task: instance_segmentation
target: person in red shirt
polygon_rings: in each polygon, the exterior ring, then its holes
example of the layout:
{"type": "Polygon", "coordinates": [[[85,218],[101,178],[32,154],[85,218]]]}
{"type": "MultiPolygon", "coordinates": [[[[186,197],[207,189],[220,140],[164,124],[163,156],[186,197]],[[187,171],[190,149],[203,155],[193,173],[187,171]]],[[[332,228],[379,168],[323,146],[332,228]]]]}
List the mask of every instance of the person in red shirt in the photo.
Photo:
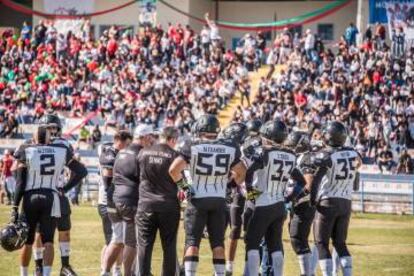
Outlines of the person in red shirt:
{"type": "Polygon", "coordinates": [[[9,150],[6,150],[4,156],[2,160],[3,167],[1,177],[1,182],[5,184],[1,185],[4,187],[7,195],[8,203],[10,203],[14,195],[16,184],[15,180],[12,174],[11,168],[13,164],[14,160],[9,150]]]}

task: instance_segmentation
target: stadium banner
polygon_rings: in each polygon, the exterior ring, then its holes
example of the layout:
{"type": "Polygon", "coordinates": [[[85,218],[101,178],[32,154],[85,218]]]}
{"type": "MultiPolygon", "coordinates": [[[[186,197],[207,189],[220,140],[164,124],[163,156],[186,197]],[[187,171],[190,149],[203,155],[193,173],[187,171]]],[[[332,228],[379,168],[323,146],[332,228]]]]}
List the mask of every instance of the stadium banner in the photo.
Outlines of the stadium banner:
{"type": "MultiPolygon", "coordinates": [[[[95,0],[44,0],[44,9],[46,13],[54,14],[59,15],[80,15],[92,13],[94,9],[95,0]]],[[[54,25],[57,31],[65,35],[70,31],[75,34],[79,36],[82,34],[82,27],[84,23],[84,20],[79,18],[79,19],[60,18],[55,20],[54,25]]]]}
{"type": "Polygon", "coordinates": [[[143,0],[139,2],[139,3],[140,10],[139,19],[140,26],[154,26],[156,23],[156,0],[143,0]]]}
{"type": "Polygon", "coordinates": [[[396,7],[398,12],[403,12],[403,10],[405,10],[414,3],[414,0],[369,0],[369,22],[370,24],[379,23],[388,23],[387,6],[390,5],[396,7]]]}
{"type": "Polygon", "coordinates": [[[406,40],[414,40],[414,0],[407,2],[401,2],[389,1],[385,3],[385,6],[387,17],[389,31],[390,37],[392,33],[392,30],[401,27],[403,28],[405,34],[406,40]]]}
{"type": "Polygon", "coordinates": [[[44,9],[46,13],[54,14],[69,15],[79,15],[93,13],[95,0],[44,0],[44,9]]]}

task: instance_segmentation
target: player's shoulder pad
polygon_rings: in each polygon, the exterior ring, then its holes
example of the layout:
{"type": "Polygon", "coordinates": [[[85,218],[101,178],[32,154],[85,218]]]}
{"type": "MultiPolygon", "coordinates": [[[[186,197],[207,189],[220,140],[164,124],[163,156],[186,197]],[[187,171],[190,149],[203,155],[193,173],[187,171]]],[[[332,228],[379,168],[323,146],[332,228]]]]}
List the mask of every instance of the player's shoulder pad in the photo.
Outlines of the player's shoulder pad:
{"type": "Polygon", "coordinates": [[[109,145],[102,145],[101,150],[101,152],[99,156],[99,162],[101,166],[108,166],[112,167],[114,164],[116,158],[117,152],[115,148],[114,148],[112,144],[107,144],[109,145]]]}
{"type": "Polygon", "coordinates": [[[59,145],[60,144],[65,145],[67,147],[71,147],[71,146],[70,142],[66,139],[61,137],[56,137],[58,138],[53,138],[51,142],[53,144],[59,145]]]}
{"type": "Polygon", "coordinates": [[[218,139],[215,141],[211,143],[216,143],[221,145],[225,145],[226,146],[236,148],[234,149],[238,149],[241,147],[231,139],[218,139]]]}
{"type": "Polygon", "coordinates": [[[198,143],[189,139],[185,139],[178,144],[177,149],[178,154],[185,158],[183,159],[189,160],[191,157],[191,147],[195,144],[197,144],[198,143]]]}
{"type": "Polygon", "coordinates": [[[331,167],[332,165],[331,152],[326,150],[322,150],[314,153],[313,154],[311,158],[311,163],[319,167],[331,167]]]}

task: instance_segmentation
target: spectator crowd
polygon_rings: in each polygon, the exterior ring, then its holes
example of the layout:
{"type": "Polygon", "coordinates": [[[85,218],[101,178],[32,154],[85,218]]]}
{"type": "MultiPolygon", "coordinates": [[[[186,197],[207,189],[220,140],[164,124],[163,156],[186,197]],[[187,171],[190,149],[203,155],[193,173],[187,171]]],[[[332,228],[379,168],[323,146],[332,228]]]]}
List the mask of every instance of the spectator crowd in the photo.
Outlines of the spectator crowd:
{"type": "MultiPolygon", "coordinates": [[[[156,128],[168,125],[177,127],[184,133],[189,132],[194,119],[204,113],[217,114],[235,93],[240,93],[242,104],[235,109],[233,121],[243,121],[259,118],[265,121],[272,118],[281,118],[292,128],[305,129],[317,135],[321,126],[329,120],[340,119],[351,129],[349,143],[356,147],[366,162],[376,162],[381,171],[412,173],[413,167],[406,149],[414,147],[414,49],[405,46],[403,29],[393,31],[390,45],[387,45],[385,27],[379,24],[368,27],[364,34],[362,43],[357,43],[358,29],[351,23],[338,43],[329,48],[320,37],[308,30],[302,36],[284,28],[267,49],[265,33],[247,34],[239,41],[234,51],[225,47],[217,26],[207,16],[205,25],[198,34],[189,26],[175,25],[147,27],[135,34],[130,30],[112,26],[95,39],[91,34],[89,22],[85,21],[80,34],[58,32],[52,21],[41,21],[33,29],[25,23],[19,35],[5,31],[0,39],[0,137],[10,137],[15,133],[19,123],[35,123],[45,112],[58,112],[70,117],[83,117],[92,112],[101,113],[107,127],[132,129],[139,123],[151,124],[156,128]],[[255,98],[250,102],[252,85],[247,73],[260,67],[264,62],[269,65],[269,73],[261,79],[255,98]]],[[[101,141],[99,127],[91,133],[84,127],[78,141],[101,141]]]]}
{"type": "MultiPolygon", "coordinates": [[[[34,123],[46,112],[57,111],[71,117],[83,117],[90,112],[101,112],[108,126],[132,128],[139,123],[147,123],[159,127],[163,125],[174,125],[184,132],[188,130],[195,117],[206,112],[216,114],[247,80],[247,66],[251,71],[250,59],[255,51],[253,44],[236,53],[225,49],[214,22],[210,21],[206,15],[207,24],[198,35],[190,26],[170,25],[165,30],[159,26],[153,28],[145,27],[142,32],[135,34],[130,30],[112,27],[107,30],[96,40],[91,36],[89,22],[85,22],[81,33],[76,35],[70,31],[66,34],[59,33],[54,26],[53,21],[41,21],[33,30],[25,23],[19,35],[5,32],[0,40],[0,103],[3,114],[13,114],[14,123],[34,123]]],[[[1,120],[8,121],[8,117],[0,114],[0,134],[10,132],[8,125],[2,128],[1,120]]]]}
{"type": "Polygon", "coordinates": [[[381,172],[413,173],[412,162],[406,149],[414,147],[414,63],[414,48],[406,49],[395,36],[403,36],[401,28],[394,32],[391,45],[387,45],[384,25],[376,24],[373,31],[370,26],[363,36],[363,41],[360,45],[356,44],[358,29],[351,23],[338,43],[329,48],[325,46],[322,39],[307,29],[303,38],[296,34],[292,35],[287,28],[275,39],[267,59],[270,69],[269,74],[261,79],[257,95],[251,106],[247,108],[238,107],[232,120],[243,121],[258,117],[264,121],[274,118],[281,118],[292,128],[307,130],[317,136],[322,125],[329,120],[340,120],[348,126],[350,133],[348,142],[357,148],[366,163],[377,163],[381,172]],[[281,67],[279,74],[273,74],[278,64],[286,64],[281,67]]]}

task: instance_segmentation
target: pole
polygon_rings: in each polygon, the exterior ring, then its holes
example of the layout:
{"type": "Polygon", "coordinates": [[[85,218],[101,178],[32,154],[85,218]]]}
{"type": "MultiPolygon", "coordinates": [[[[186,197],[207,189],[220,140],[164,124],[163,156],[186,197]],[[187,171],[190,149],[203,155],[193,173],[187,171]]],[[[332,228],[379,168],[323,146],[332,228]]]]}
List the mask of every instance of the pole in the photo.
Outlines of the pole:
{"type": "MultiPolygon", "coordinates": [[[[362,179],[361,184],[361,193],[360,197],[361,205],[361,212],[364,213],[364,182],[362,179]]],[[[414,188],[414,185],[413,186],[414,188]]]]}
{"type": "Polygon", "coordinates": [[[414,215],[414,181],[412,184],[412,215],[414,215]]]}

